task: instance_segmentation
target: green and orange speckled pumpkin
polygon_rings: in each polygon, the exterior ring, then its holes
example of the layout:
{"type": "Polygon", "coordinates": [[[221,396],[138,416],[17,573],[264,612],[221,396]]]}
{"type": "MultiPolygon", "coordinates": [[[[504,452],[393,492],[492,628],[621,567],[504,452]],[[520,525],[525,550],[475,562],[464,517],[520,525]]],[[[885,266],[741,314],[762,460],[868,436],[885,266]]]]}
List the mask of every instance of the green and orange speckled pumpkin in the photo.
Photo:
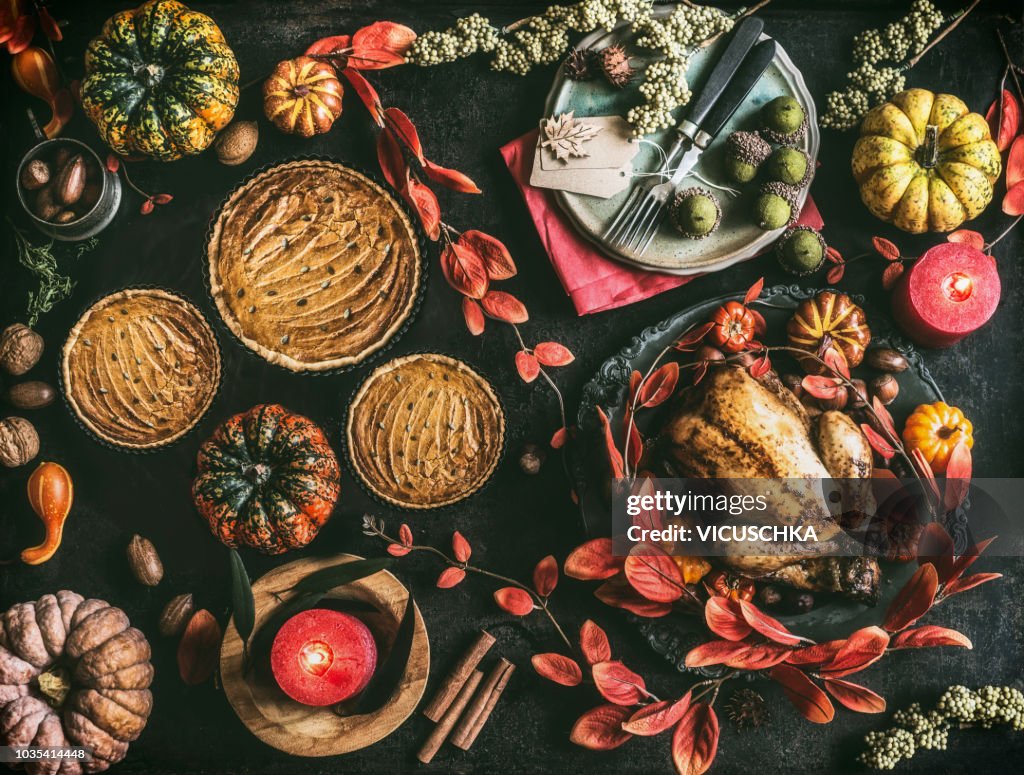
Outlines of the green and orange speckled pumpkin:
{"type": "Polygon", "coordinates": [[[143,154],[166,162],[201,152],[211,144],[217,132],[231,122],[239,96],[239,67],[216,22],[204,14],[190,10],[177,0],[150,0],[136,9],[118,12],[107,20],[100,35],[89,43],[85,59],[86,74],[80,86],[83,109],[97,127],[104,140],[117,154],[143,154]]]}
{"type": "Polygon", "coordinates": [[[228,547],[247,546],[268,554],[277,554],[308,544],[330,517],[340,491],[340,472],[337,459],[322,430],[310,420],[275,404],[263,404],[231,417],[202,445],[198,454],[198,474],[193,484],[193,501],[215,536],[228,547]]]}

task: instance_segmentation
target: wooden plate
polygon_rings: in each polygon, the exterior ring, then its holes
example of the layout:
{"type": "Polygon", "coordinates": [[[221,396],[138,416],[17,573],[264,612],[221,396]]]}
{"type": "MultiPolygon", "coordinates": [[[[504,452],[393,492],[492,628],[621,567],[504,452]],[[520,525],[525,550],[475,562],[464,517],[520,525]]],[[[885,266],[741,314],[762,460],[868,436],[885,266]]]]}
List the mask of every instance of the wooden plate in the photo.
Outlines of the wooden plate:
{"type": "MultiPolygon", "coordinates": [[[[306,706],[289,699],[269,677],[256,670],[242,675],[242,644],[233,620],[229,623],[221,649],[220,667],[222,684],[229,701],[239,718],[252,733],[272,747],[293,755],[311,757],[332,756],[362,749],[384,738],[395,730],[412,714],[424,693],[429,669],[429,643],[424,622],[417,605],[412,648],[405,674],[398,689],[385,706],[370,714],[339,716],[331,709],[306,706]]],[[[381,571],[328,593],[327,599],[343,597],[370,603],[386,613],[361,615],[377,640],[380,665],[386,660],[408,598],[408,591],[398,579],[387,571],[381,571]]],[[[253,584],[257,630],[270,615],[278,603],[273,593],[281,594],[310,573],[340,563],[363,559],[353,555],[340,554],[325,558],[304,558],[272,570],[253,584]]]]}

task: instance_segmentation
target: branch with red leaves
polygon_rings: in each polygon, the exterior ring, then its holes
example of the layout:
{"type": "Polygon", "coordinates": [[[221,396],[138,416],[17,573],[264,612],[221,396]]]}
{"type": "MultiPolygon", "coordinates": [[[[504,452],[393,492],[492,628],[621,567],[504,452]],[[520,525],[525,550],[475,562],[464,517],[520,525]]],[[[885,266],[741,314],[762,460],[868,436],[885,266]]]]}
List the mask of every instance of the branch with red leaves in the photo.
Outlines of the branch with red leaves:
{"type": "Polygon", "coordinates": [[[140,214],[145,215],[151,214],[157,206],[169,204],[173,200],[173,196],[167,193],[149,194],[134,183],[130,176],[124,159],[112,153],[106,157],[105,166],[112,175],[120,173],[130,188],[144,198],[140,208],[140,214]]]}

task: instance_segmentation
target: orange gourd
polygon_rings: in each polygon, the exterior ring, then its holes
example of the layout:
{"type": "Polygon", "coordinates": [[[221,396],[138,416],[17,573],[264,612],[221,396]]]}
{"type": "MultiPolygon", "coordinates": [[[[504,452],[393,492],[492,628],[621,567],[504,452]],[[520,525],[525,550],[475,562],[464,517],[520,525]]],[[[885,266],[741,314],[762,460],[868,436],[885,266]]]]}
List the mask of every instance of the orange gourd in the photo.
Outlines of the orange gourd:
{"type": "Polygon", "coordinates": [[[28,499],[33,510],[40,518],[46,529],[46,534],[42,544],[22,550],[21,558],[26,564],[37,565],[46,562],[53,556],[61,544],[64,525],[73,503],[73,483],[69,474],[60,464],[49,462],[42,462],[30,477],[28,483],[28,499]]]}
{"type": "Polygon", "coordinates": [[[679,569],[685,584],[695,584],[705,577],[711,571],[711,566],[704,558],[697,556],[682,556],[674,555],[672,558],[679,569]]]}
{"type": "Polygon", "coordinates": [[[951,453],[958,443],[964,442],[968,449],[973,448],[973,426],[960,409],[941,401],[930,404],[920,404],[908,418],[903,430],[902,438],[908,452],[918,448],[930,465],[935,474],[945,473],[951,453]]]}

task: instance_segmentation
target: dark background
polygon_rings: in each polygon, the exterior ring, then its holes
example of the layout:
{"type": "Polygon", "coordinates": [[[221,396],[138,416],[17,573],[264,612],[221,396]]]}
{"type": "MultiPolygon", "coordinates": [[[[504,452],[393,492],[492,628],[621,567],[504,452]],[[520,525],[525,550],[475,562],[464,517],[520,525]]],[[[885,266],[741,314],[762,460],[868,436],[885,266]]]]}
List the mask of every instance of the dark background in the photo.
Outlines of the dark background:
{"type": "MultiPolygon", "coordinates": [[[[320,422],[338,449],[343,406],[367,368],[332,377],[294,376],[245,353],[220,327],[224,364],[223,389],[196,433],[167,450],[141,456],[112,451],[87,438],[61,403],[29,414],[43,438],[41,458],[62,462],[75,478],[76,498],[60,552],[42,567],[0,566],[0,608],[65,587],[121,605],[152,639],[156,669],[154,714],[118,771],[128,773],[232,772],[259,773],[379,772],[413,770],[416,751],[432,726],[418,713],[385,742],[338,759],[300,760],[269,749],[246,731],[214,684],[186,688],[177,677],[174,643],[158,637],[155,625],[161,607],[172,595],[191,590],[201,606],[225,615],[229,594],[226,555],[196,514],[188,494],[197,446],[225,417],[263,401],[277,401],[320,422]],[[167,571],[157,589],[141,588],[129,574],[123,550],[135,531],[155,541],[167,571]]],[[[555,68],[541,68],[524,78],[491,72],[481,59],[427,69],[407,67],[370,75],[386,103],[403,108],[417,124],[429,155],[470,175],[486,192],[480,197],[440,193],[445,220],[460,228],[481,228],[505,240],[520,266],[519,276],[503,285],[527,301],[531,314],[525,336],[565,342],[577,358],[557,375],[573,413],[580,388],[601,363],[642,329],[701,299],[744,289],[763,274],[768,285],[791,281],[770,258],[755,260],[622,310],[577,319],[550,266],[496,148],[536,125],[555,68]]],[[[126,189],[120,213],[91,255],[62,263],[79,283],[73,297],[43,318],[38,328],[48,344],[43,360],[29,376],[56,384],[59,347],[79,313],[96,297],[129,284],[152,283],[183,292],[215,320],[202,280],[203,243],[211,212],[238,181],[258,166],[315,152],[376,170],[372,126],[359,102],[347,97],[344,115],[328,135],[309,141],[283,136],[262,119],[258,151],[242,167],[221,167],[211,153],[167,165],[132,164],[133,177],[147,190],[174,194],[174,201],[146,218],[138,214],[139,198],[126,189]]],[[[613,753],[590,753],[567,742],[572,720],[599,700],[590,688],[564,689],[540,680],[529,667],[529,654],[560,648],[548,623],[537,613],[520,624],[495,609],[491,581],[476,577],[449,591],[433,588],[440,565],[428,556],[403,559],[396,573],[413,588],[428,624],[432,655],[431,692],[481,626],[500,638],[494,650],[520,665],[504,698],[471,753],[444,748],[429,771],[670,771],[669,736],[635,740],[613,753]]],[[[420,315],[392,353],[434,348],[474,363],[496,383],[508,411],[509,451],[491,486],[455,509],[407,518],[419,539],[445,546],[456,528],[472,541],[474,562],[526,580],[536,560],[552,552],[561,560],[582,537],[558,462],[550,458],[539,476],[527,479],[515,464],[523,442],[546,440],[558,425],[556,403],[542,384],[526,386],[514,374],[512,331],[495,324],[479,339],[464,331],[457,295],[447,287],[432,256],[428,291],[420,315]]],[[[1018,476],[1024,471],[1022,432],[1022,229],[996,249],[1003,283],[1002,304],[989,326],[951,350],[927,353],[927,362],[946,395],[975,422],[975,472],[985,476],[1018,476]]],[[[894,654],[861,675],[897,709],[916,699],[930,704],[950,684],[1018,683],[1024,666],[1024,563],[988,557],[975,567],[1005,570],[1007,578],[947,603],[930,620],[963,630],[974,642],[975,650],[939,649],[894,654]]],[[[385,17],[421,30],[442,28],[475,9],[504,24],[544,7],[536,3],[357,2],[194,3],[218,22],[241,63],[242,83],[262,78],[278,60],[300,54],[311,41],[385,17]]],[[[864,733],[886,724],[889,715],[861,716],[841,709],[828,728],[801,719],[774,686],[760,682],[772,711],[768,727],[739,734],[725,720],[715,773],[855,771],[864,733]]],[[[903,15],[909,3],[800,3],[777,0],[762,12],[768,33],[777,37],[803,72],[821,110],[825,94],[843,82],[853,34],[903,15]]],[[[993,31],[998,24],[1009,30],[1019,59],[1024,59],[1021,34],[1002,13],[1020,15],[1020,4],[987,2],[909,74],[909,85],[955,93],[982,113],[994,96],[1004,62],[993,31]]],[[[874,233],[891,237],[911,256],[941,238],[913,239],[872,219],[860,204],[847,166],[854,134],[823,131],[822,164],[812,189],[826,221],[826,239],[848,257],[866,250],[874,233]]],[[[691,682],[654,654],[626,617],[592,599],[592,585],[563,580],[551,606],[570,632],[590,616],[610,631],[615,652],[644,675],[661,697],[678,697],[691,682]]],[[[295,556],[343,551],[377,556],[383,548],[360,534],[360,516],[367,510],[386,519],[393,532],[403,518],[371,501],[346,472],[337,513],[310,548],[286,558],[243,555],[253,578],[295,556]]],[[[953,732],[949,752],[922,752],[905,771],[959,772],[1016,770],[1024,759],[1022,736],[1002,730],[953,732]]],[[[30,467],[0,473],[0,555],[10,556],[39,538],[39,526],[24,498],[30,467]]],[[[16,162],[33,141],[23,109],[32,102],[3,78],[4,208],[19,225],[30,228],[11,199],[16,162]]],[[[128,4],[54,2],[55,16],[69,20],[58,54],[69,77],[81,75],[81,51],[109,14],[128,4]]],[[[0,326],[23,318],[28,279],[5,236],[0,285],[0,326]]],[[[878,260],[855,264],[841,286],[886,307],[878,260]]],[[[998,200],[972,225],[991,238],[1009,222],[998,207],[998,200]]],[[[244,91],[238,117],[261,118],[259,87],[244,91]]],[[[79,114],[67,132],[103,150],[90,124],[79,114]]]]}

